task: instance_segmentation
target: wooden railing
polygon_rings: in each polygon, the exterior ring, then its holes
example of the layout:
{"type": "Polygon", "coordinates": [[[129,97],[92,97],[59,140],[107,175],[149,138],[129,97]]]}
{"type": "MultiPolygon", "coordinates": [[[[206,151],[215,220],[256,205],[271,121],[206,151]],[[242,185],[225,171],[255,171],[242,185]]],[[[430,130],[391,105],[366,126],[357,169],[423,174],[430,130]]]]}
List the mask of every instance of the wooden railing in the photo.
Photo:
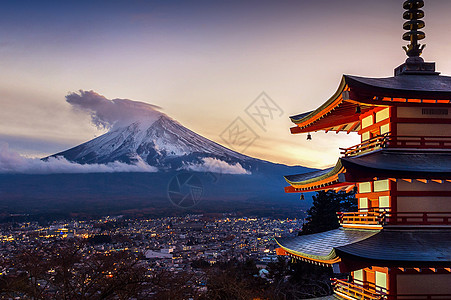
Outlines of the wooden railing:
{"type": "Polygon", "coordinates": [[[428,149],[451,149],[451,136],[394,136],[389,132],[382,135],[379,135],[372,138],[361,143],[348,148],[340,148],[340,154],[346,156],[353,156],[374,150],[381,148],[405,148],[428,149]]]}
{"type": "Polygon", "coordinates": [[[381,225],[384,223],[384,212],[338,212],[337,214],[339,221],[340,225],[345,226],[350,224],[355,225],[374,225],[372,226],[381,225]]]}
{"type": "Polygon", "coordinates": [[[391,225],[451,225],[451,212],[385,212],[385,218],[384,223],[391,225]]]}
{"type": "Polygon", "coordinates": [[[339,296],[355,299],[362,300],[426,300],[451,300],[451,294],[399,294],[393,295],[387,294],[381,294],[374,291],[376,287],[374,284],[370,283],[369,287],[347,282],[347,280],[332,278],[332,285],[335,293],[339,296]]]}
{"type": "Polygon", "coordinates": [[[341,150],[340,154],[345,156],[345,157],[349,156],[353,156],[380,148],[385,146],[388,139],[390,133],[387,133],[383,135],[379,135],[372,138],[361,143],[348,148],[338,148],[341,150]]]}
{"type": "Polygon", "coordinates": [[[348,281],[337,279],[332,279],[332,285],[334,290],[336,294],[346,296],[354,299],[365,300],[377,300],[384,299],[382,295],[374,292],[361,286],[347,282],[348,281]]]}
{"type": "Polygon", "coordinates": [[[374,211],[368,212],[338,212],[337,215],[340,223],[344,228],[347,225],[355,225],[353,226],[364,225],[369,227],[373,226],[392,225],[437,225],[435,226],[451,225],[451,212],[404,212],[374,211]]]}

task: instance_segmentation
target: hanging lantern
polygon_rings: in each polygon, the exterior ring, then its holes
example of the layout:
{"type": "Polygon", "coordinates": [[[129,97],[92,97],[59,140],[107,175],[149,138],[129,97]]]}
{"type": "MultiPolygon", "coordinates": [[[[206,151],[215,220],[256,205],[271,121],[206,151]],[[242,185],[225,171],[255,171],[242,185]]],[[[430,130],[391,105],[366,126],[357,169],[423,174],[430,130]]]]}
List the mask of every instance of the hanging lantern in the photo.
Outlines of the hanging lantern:
{"type": "Polygon", "coordinates": [[[355,111],[356,114],[360,114],[361,112],[361,107],[360,106],[356,106],[355,111]]]}

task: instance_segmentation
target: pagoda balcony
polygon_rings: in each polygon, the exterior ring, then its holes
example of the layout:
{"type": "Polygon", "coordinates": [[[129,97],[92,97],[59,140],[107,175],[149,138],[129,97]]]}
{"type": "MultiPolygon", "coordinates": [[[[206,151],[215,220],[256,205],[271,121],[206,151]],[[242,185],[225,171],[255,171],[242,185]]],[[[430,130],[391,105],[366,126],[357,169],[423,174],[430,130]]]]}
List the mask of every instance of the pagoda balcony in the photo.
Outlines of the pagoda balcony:
{"type": "Polygon", "coordinates": [[[377,293],[373,290],[372,290],[370,286],[367,287],[348,282],[344,280],[336,279],[332,279],[332,284],[335,294],[341,298],[346,299],[372,300],[377,300],[386,299],[384,295],[377,293]]]}
{"type": "Polygon", "coordinates": [[[359,144],[346,148],[340,148],[340,154],[346,157],[358,155],[378,149],[383,148],[395,148],[418,149],[451,149],[451,136],[394,136],[389,133],[384,133],[386,134],[376,136],[359,144]]]}
{"type": "Polygon", "coordinates": [[[451,294],[390,294],[382,294],[375,292],[375,288],[376,288],[374,284],[368,283],[362,286],[357,284],[347,282],[346,280],[332,279],[332,284],[335,295],[342,299],[375,300],[440,300],[451,299],[451,294]]]}
{"type": "Polygon", "coordinates": [[[384,212],[339,212],[337,214],[339,221],[340,225],[345,228],[358,228],[377,229],[381,229],[383,224],[384,224],[385,214],[384,212]]]}
{"type": "Polygon", "coordinates": [[[451,226],[451,212],[404,212],[370,211],[368,212],[341,212],[337,213],[340,225],[345,228],[357,228],[376,229],[380,229],[384,226],[388,225],[407,226],[422,226],[426,225],[433,226],[451,226]]]}
{"type": "Polygon", "coordinates": [[[345,157],[358,155],[361,154],[381,148],[385,147],[387,144],[388,139],[389,141],[389,133],[384,134],[376,136],[359,144],[352,146],[348,148],[338,148],[341,150],[340,154],[345,156],[345,157]]]}

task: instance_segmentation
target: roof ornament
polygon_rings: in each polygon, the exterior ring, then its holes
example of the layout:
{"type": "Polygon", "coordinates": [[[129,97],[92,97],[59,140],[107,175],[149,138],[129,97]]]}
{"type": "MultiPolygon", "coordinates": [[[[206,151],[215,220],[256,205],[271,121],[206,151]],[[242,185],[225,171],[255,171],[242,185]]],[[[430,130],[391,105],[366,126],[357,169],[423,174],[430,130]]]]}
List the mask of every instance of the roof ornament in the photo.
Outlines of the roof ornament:
{"type": "Polygon", "coordinates": [[[421,40],[425,38],[425,33],[419,30],[425,27],[425,23],[421,20],[424,16],[424,11],[420,9],[424,6],[424,0],[405,0],[402,7],[406,10],[403,14],[403,18],[408,21],[403,23],[403,28],[408,31],[402,35],[403,40],[410,41],[408,45],[403,47],[408,57],[405,62],[394,70],[395,76],[402,75],[437,75],[440,73],[435,71],[435,62],[424,62],[423,58],[420,57],[425,46],[418,43],[421,40]]]}
{"type": "Polygon", "coordinates": [[[425,46],[418,43],[418,41],[425,38],[425,33],[417,29],[425,28],[425,23],[421,20],[424,16],[424,11],[419,9],[424,6],[424,0],[408,0],[403,3],[403,8],[407,10],[403,14],[403,18],[407,20],[403,25],[403,29],[409,30],[403,34],[403,40],[410,41],[410,43],[406,46],[402,46],[408,57],[419,57],[422,53],[425,46]]]}

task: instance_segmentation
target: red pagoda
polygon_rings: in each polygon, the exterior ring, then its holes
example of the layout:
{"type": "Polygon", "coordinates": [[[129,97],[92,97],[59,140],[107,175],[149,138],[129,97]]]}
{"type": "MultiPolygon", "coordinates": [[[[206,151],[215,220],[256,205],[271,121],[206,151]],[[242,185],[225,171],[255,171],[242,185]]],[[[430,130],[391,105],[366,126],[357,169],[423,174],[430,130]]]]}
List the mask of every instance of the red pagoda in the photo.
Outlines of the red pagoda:
{"type": "Polygon", "coordinates": [[[404,48],[408,57],[405,63],[395,69],[394,77],[382,78],[369,78],[344,75],[336,93],[316,110],[290,117],[296,126],[290,129],[293,134],[308,133],[308,139],[313,131],[356,132],[361,136],[361,143],[349,148],[342,149],[341,156],[334,167],[310,173],[284,176],[290,185],[284,189],[288,193],[299,193],[324,190],[357,190],[358,212],[338,213],[340,228],[321,233],[276,240],[280,247],[276,250],[279,255],[287,255],[295,259],[325,266],[332,266],[335,273],[351,273],[350,280],[335,280],[333,284],[336,297],[340,299],[389,299],[418,300],[451,299],[451,77],[441,75],[435,71],[435,63],[425,62],[420,56],[424,47],[417,42],[426,36],[421,30],[424,26],[422,9],[424,2],[420,0],[408,0],[403,3],[405,21],[403,28],[408,31],[402,37],[411,43],[404,48]]]}

